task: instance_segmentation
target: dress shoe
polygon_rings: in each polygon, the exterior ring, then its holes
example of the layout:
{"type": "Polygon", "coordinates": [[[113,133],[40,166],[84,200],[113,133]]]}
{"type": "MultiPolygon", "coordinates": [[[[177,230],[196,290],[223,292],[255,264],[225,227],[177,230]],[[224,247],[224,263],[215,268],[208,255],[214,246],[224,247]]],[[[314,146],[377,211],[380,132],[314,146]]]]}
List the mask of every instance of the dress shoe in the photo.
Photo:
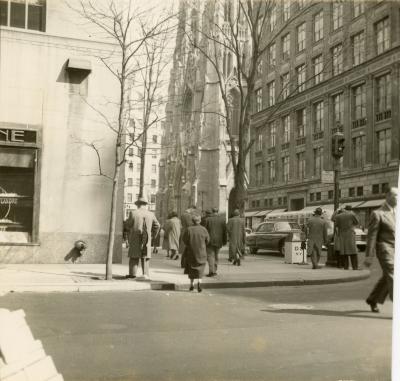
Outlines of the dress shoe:
{"type": "Polygon", "coordinates": [[[171,259],[178,260],[179,259],[179,255],[178,254],[173,258],[171,259]]]}
{"type": "Polygon", "coordinates": [[[314,269],[321,269],[322,267],[318,265],[311,267],[314,269]]]}
{"type": "Polygon", "coordinates": [[[193,291],[194,290],[194,286],[190,286],[189,291],[193,291]]]}
{"type": "Polygon", "coordinates": [[[366,300],[366,303],[370,306],[371,310],[371,312],[378,313],[380,312],[379,307],[378,309],[377,303],[369,301],[370,300],[366,300]]]}
{"type": "Polygon", "coordinates": [[[197,289],[199,293],[202,292],[202,289],[199,283],[197,286],[197,289]]]}
{"type": "Polygon", "coordinates": [[[212,277],[215,275],[212,273],[210,273],[205,276],[207,277],[212,277]]]}
{"type": "Polygon", "coordinates": [[[132,275],[126,275],[125,278],[128,279],[133,279],[137,277],[133,275],[132,275]]]}

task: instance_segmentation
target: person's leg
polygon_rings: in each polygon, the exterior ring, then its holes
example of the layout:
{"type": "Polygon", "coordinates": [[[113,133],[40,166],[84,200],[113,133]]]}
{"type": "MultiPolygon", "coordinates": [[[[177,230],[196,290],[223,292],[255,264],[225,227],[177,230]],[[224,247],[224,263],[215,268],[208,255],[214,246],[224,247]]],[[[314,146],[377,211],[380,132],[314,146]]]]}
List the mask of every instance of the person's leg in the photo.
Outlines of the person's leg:
{"type": "Polygon", "coordinates": [[[391,300],[393,301],[393,286],[394,264],[394,260],[393,256],[386,255],[384,256],[378,256],[379,261],[383,272],[383,277],[385,278],[387,291],[389,295],[391,300]]]}
{"type": "Polygon", "coordinates": [[[172,251],[171,258],[175,260],[178,260],[179,258],[179,253],[178,255],[177,250],[173,249],[170,251],[172,251]]]}
{"type": "Polygon", "coordinates": [[[311,254],[312,269],[316,269],[318,265],[317,258],[317,249],[315,245],[313,244],[311,245],[314,245],[310,248],[311,254]]]}
{"type": "Polygon", "coordinates": [[[214,273],[217,274],[218,265],[219,257],[219,252],[220,248],[215,247],[214,250],[215,248],[215,260],[214,269],[214,273]]]}
{"type": "Polygon", "coordinates": [[[136,277],[138,267],[139,259],[140,258],[136,258],[130,257],[129,260],[129,276],[132,277],[136,277]]]}
{"type": "Polygon", "coordinates": [[[198,292],[202,292],[201,284],[201,280],[199,277],[198,280],[197,286],[198,292]]]}
{"type": "Polygon", "coordinates": [[[347,270],[349,269],[349,256],[347,255],[343,255],[343,259],[344,269],[347,270]]]}
{"type": "Polygon", "coordinates": [[[211,246],[207,246],[206,250],[207,254],[207,260],[209,268],[209,272],[208,276],[210,276],[214,274],[215,259],[214,252],[213,248],[211,246]]]}
{"type": "Polygon", "coordinates": [[[150,259],[148,258],[141,258],[142,263],[142,268],[143,274],[145,277],[149,277],[149,271],[150,259]]]}
{"type": "Polygon", "coordinates": [[[358,255],[356,254],[352,254],[354,255],[350,255],[350,259],[353,271],[354,270],[358,270],[358,255]]]}
{"type": "Polygon", "coordinates": [[[194,279],[192,278],[190,278],[190,286],[189,290],[192,291],[194,290],[194,279]]]}

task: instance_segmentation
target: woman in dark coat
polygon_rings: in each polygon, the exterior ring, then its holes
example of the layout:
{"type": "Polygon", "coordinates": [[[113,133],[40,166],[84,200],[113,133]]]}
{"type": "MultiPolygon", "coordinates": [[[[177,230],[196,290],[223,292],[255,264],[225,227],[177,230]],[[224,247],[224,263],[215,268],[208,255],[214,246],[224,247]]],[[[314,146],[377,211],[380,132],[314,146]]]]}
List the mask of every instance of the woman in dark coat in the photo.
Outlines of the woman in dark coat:
{"type": "Polygon", "coordinates": [[[194,291],[194,279],[198,279],[197,288],[199,293],[202,291],[201,286],[201,278],[203,277],[205,268],[207,261],[206,245],[208,244],[210,238],[206,228],[200,225],[201,220],[200,216],[195,215],[193,218],[194,225],[187,228],[183,235],[183,242],[185,243],[186,247],[184,254],[185,256],[185,274],[187,274],[190,280],[190,291],[194,291]]]}

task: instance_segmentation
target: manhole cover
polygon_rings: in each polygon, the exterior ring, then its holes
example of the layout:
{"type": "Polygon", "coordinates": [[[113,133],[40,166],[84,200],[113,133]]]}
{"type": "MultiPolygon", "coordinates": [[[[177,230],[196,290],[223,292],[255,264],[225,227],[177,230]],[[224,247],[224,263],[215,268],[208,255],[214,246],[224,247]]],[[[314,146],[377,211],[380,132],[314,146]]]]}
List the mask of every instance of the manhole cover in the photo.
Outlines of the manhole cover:
{"type": "Polygon", "coordinates": [[[280,310],[292,310],[296,309],[301,310],[310,310],[314,308],[314,307],[310,305],[294,304],[274,304],[269,306],[270,308],[280,310]]]}

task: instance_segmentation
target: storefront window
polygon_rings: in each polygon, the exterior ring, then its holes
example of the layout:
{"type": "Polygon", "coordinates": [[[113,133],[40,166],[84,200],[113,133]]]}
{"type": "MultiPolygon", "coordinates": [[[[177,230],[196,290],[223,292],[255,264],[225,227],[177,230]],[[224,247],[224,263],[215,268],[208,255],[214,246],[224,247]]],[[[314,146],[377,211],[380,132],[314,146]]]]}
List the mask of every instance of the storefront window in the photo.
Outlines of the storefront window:
{"type": "Polygon", "coordinates": [[[0,243],[26,243],[33,242],[33,216],[34,196],[35,188],[34,183],[35,177],[36,149],[0,147],[0,243]]]}

